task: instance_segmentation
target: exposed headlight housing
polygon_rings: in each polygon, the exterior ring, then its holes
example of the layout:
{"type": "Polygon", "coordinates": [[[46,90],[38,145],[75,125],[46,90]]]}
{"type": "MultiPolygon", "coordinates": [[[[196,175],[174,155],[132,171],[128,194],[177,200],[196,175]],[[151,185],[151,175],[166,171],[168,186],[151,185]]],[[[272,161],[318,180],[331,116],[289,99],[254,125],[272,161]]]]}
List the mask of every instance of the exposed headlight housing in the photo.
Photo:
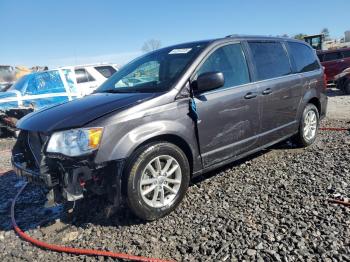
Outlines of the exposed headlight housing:
{"type": "Polygon", "coordinates": [[[103,131],[103,128],[99,127],[95,127],[91,128],[73,129],[54,133],[51,137],[47,147],[47,152],[54,153],[60,153],[64,155],[73,157],[75,156],[79,156],[90,153],[97,149],[99,147],[103,131]]]}

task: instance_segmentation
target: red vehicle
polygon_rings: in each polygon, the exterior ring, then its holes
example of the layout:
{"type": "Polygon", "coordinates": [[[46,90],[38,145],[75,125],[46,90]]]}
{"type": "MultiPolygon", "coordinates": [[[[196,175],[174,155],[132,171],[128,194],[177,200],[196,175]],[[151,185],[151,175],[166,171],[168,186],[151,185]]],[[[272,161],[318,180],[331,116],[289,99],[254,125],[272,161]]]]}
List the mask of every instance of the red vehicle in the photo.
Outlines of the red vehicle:
{"type": "Polygon", "coordinates": [[[345,69],[350,67],[350,48],[344,48],[342,49],[331,50],[325,51],[318,51],[317,54],[319,58],[321,63],[325,68],[325,72],[327,79],[327,84],[335,84],[334,77],[344,71],[345,69]]]}

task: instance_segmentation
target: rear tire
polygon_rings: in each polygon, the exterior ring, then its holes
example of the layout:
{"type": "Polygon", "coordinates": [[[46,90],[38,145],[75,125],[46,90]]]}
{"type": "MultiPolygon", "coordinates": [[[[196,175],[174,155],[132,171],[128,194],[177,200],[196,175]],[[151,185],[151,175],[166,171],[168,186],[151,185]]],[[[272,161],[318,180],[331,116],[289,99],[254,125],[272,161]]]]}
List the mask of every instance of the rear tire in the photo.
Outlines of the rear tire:
{"type": "Polygon", "coordinates": [[[349,80],[345,82],[344,87],[343,89],[345,94],[348,95],[350,95],[350,80],[349,80]]]}
{"type": "Polygon", "coordinates": [[[314,104],[307,104],[304,110],[300,121],[298,134],[294,136],[293,141],[297,146],[302,147],[306,147],[311,145],[316,139],[319,127],[319,114],[318,110],[314,104]]]}
{"type": "Polygon", "coordinates": [[[173,211],[179,204],[185,195],[189,184],[190,176],[190,168],[187,157],[181,149],[175,145],[167,142],[155,142],[142,147],[134,152],[130,158],[126,170],[127,190],[126,194],[128,204],[132,212],[141,219],[151,221],[162,217],[173,211]]]}

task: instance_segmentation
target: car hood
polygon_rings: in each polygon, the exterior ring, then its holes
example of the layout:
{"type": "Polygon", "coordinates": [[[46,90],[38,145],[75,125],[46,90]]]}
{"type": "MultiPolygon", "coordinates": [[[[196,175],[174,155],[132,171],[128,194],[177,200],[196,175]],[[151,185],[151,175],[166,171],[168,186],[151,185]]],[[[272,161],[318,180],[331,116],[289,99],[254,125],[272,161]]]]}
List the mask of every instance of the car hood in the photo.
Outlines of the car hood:
{"type": "Polygon", "coordinates": [[[68,129],[81,127],[92,121],[109,113],[121,110],[132,105],[140,103],[156,96],[155,94],[145,93],[129,93],[125,94],[97,93],[73,101],[40,110],[27,115],[18,122],[17,127],[20,129],[48,133],[58,130],[68,129]]]}

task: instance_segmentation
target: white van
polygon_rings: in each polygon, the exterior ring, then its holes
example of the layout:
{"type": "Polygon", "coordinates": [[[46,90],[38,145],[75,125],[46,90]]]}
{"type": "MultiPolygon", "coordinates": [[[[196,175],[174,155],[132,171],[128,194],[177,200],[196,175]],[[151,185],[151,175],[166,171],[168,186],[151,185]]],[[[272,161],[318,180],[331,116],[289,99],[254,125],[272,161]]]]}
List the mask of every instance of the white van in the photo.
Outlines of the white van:
{"type": "Polygon", "coordinates": [[[78,92],[80,92],[80,95],[83,96],[90,94],[107,79],[117,71],[118,71],[117,65],[107,64],[91,64],[87,65],[70,66],[62,67],[62,69],[70,69],[74,74],[77,86],[78,92]]]}

